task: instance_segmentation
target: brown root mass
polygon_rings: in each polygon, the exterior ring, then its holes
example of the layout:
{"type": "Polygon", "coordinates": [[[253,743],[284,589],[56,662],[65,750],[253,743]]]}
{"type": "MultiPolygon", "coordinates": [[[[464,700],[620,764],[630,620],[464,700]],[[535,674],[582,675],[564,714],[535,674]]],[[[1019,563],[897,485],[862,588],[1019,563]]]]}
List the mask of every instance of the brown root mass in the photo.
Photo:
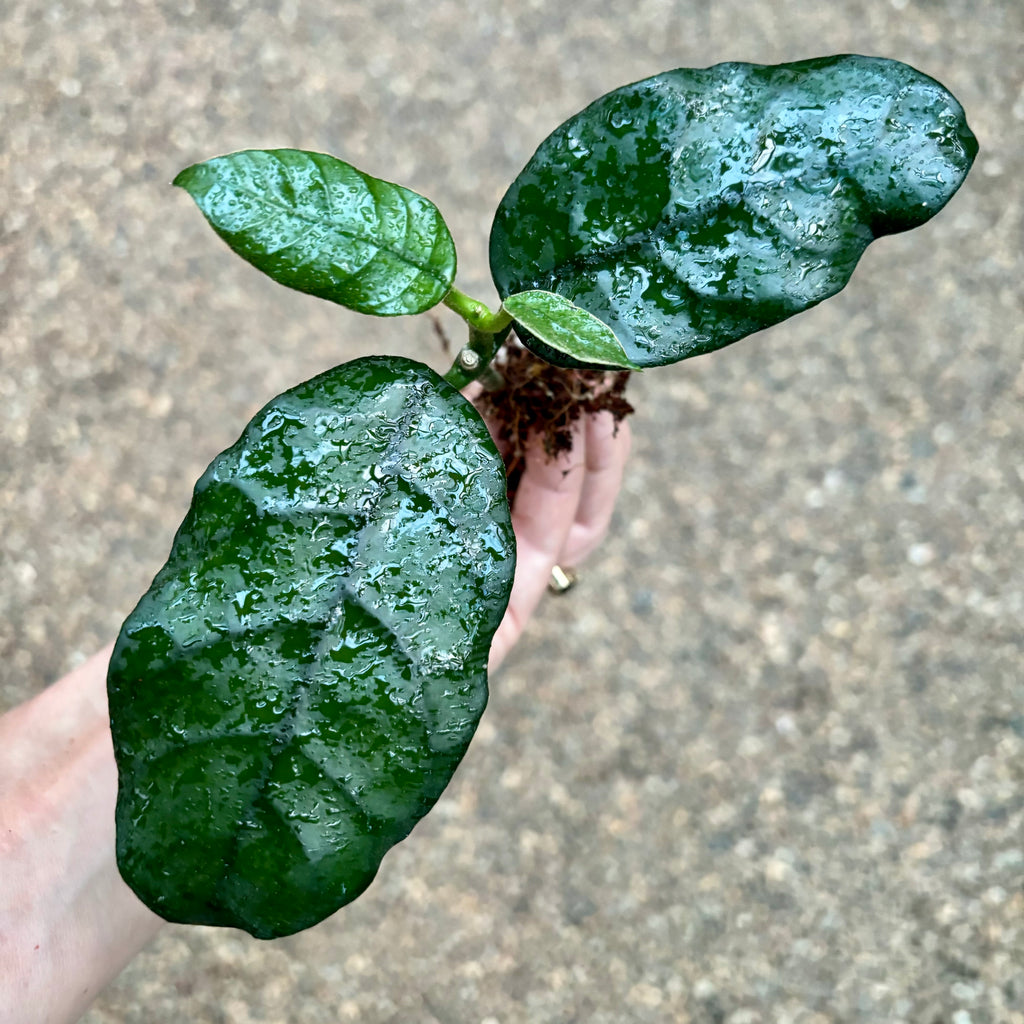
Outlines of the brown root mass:
{"type": "Polygon", "coordinates": [[[539,441],[549,460],[572,449],[573,425],[581,416],[606,411],[611,413],[617,425],[634,410],[624,395],[630,372],[560,368],[553,366],[514,341],[502,347],[492,366],[502,380],[493,387],[488,387],[474,399],[474,403],[492,428],[505,461],[509,500],[513,499],[526,463],[527,452],[539,441]]]}

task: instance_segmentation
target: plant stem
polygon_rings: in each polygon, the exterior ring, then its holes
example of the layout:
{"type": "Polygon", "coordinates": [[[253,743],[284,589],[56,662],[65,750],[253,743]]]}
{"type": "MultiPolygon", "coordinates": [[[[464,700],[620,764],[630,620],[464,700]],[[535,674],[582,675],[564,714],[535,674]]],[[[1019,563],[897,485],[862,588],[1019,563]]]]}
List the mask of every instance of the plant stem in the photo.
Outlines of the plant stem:
{"type": "Polygon", "coordinates": [[[452,287],[443,300],[444,304],[463,318],[469,326],[469,341],[459,352],[452,366],[444,376],[446,381],[460,389],[487,372],[489,365],[509,332],[512,321],[512,316],[500,306],[497,312],[492,312],[485,304],[452,287]]]}
{"type": "Polygon", "coordinates": [[[502,328],[495,332],[482,331],[470,324],[468,344],[461,349],[451,367],[444,375],[444,379],[454,387],[460,390],[489,371],[490,364],[509,332],[511,324],[510,320],[502,328]]]}
{"type": "Polygon", "coordinates": [[[444,298],[443,303],[467,321],[470,327],[487,334],[496,334],[505,330],[512,323],[512,317],[500,305],[497,312],[492,312],[484,303],[469,296],[453,286],[444,298]]]}

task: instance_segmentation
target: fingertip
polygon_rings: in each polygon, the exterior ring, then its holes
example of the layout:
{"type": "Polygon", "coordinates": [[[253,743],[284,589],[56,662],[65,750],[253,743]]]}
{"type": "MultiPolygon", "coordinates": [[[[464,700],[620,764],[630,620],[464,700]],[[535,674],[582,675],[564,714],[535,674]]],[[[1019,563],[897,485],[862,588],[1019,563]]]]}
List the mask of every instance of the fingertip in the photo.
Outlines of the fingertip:
{"type": "Polygon", "coordinates": [[[585,460],[588,473],[602,473],[608,470],[622,466],[628,457],[631,446],[631,434],[628,421],[622,420],[616,421],[610,412],[603,411],[588,417],[586,431],[586,443],[585,460]]]}

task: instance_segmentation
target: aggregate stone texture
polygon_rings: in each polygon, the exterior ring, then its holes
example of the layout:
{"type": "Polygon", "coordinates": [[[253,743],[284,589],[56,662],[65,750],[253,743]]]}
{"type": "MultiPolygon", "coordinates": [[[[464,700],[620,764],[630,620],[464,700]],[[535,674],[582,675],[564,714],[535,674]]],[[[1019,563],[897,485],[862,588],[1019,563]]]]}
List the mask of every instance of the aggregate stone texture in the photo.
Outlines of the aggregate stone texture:
{"type": "Polygon", "coordinates": [[[168,927],[93,1005],[88,1024],[359,1021],[368,1024],[848,1024],[1022,1024],[1024,1020],[1024,340],[1021,273],[1024,145],[1024,8],[1018,0],[678,0],[559,4],[145,0],[5,0],[0,14],[0,709],[29,697],[111,638],[164,559],[197,475],[270,396],[335,363],[374,351],[446,363],[430,319],[374,320],[280,288],[232,256],[170,179],[184,165],[252,145],[324,150],[430,196],[448,218],[460,251],[460,287],[491,298],[485,258],[489,218],[508,184],[551,128],[606,90],[669,68],[741,59],[770,64],[843,51],[897,57],[940,79],[963,103],[982,150],[965,187],[931,224],[872,245],[845,292],[811,311],[727,349],[635,379],[634,453],[611,537],[568,597],[549,599],[493,685],[491,702],[470,752],[438,806],[384,862],[376,883],[355,903],[310,932],[267,943],[230,930],[168,927]]]}

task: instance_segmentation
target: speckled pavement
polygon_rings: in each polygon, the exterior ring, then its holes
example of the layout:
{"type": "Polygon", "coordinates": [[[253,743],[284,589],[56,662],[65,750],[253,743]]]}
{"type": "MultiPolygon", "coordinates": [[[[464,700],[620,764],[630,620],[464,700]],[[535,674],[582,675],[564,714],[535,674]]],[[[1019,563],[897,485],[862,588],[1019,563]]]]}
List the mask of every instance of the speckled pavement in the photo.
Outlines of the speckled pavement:
{"type": "Polygon", "coordinates": [[[162,562],[197,475],[269,396],[338,361],[381,350],[446,365],[429,320],[374,321],[276,286],[232,256],[170,179],[186,163],[243,147],[285,145],[325,150],[433,198],[459,243],[463,289],[491,297],[484,255],[490,216],[505,188],[547,131],[603,91],[665,69],[735,59],[772,63],[843,51],[898,57],[942,80],[962,101],[983,149],[963,190],[932,224],[873,245],[841,296],[739,345],[636,380],[635,451],[612,537],[569,597],[550,600],[493,686],[492,701],[467,758],[439,806],[386,861],[369,893],[321,926],[289,939],[263,943],[233,931],[169,927],[94,1005],[88,1024],[347,1022],[370,1024],[879,1024],[1022,1024],[1024,1017],[1024,398],[1021,262],[1024,143],[1024,8],[1018,0],[821,0],[541,4],[150,0],[4,0],[0,27],[0,708],[28,697],[108,640],[162,562]]]}

